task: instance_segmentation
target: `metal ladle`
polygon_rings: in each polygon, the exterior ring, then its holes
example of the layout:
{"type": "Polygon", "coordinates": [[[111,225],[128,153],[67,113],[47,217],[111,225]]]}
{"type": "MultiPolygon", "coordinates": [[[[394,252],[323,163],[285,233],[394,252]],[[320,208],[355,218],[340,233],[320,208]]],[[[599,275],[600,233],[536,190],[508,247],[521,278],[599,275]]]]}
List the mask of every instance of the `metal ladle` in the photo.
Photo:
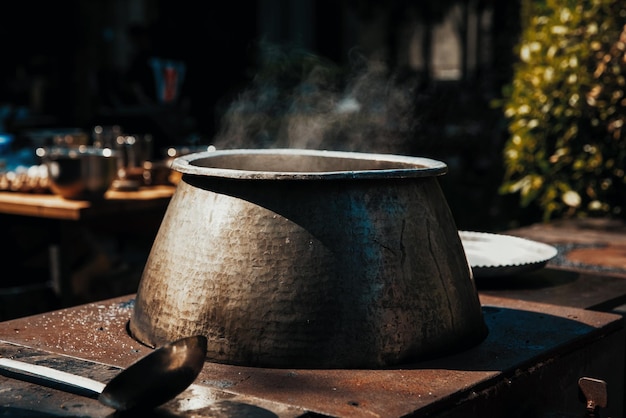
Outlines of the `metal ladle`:
{"type": "Polygon", "coordinates": [[[193,336],[180,339],[162,346],[134,363],[116,376],[107,384],[91,379],[43,366],[23,362],[6,358],[0,358],[0,368],[15,372],[20,371],[45,380],[68,385],[92,393],[103,404],[119,411],[154,408],[172,399],[185,390],[196,378],[202,369],[205,361],[207,348],[207,339],[203,336],[193,336]]]}

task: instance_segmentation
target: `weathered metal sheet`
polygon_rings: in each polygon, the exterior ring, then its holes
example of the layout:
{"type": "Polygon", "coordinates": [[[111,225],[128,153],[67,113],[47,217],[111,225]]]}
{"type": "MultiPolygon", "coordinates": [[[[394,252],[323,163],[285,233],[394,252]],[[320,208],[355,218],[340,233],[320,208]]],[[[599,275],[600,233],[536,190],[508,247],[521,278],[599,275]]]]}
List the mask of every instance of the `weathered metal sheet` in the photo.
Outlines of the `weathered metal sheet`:
{"type": "MultiPolygon", "coordinates": [[[[187,391],[167,406],[180,413],[198,416],[241,416],[244,411],[251,416],[305,416],[309,413],[341,417],[379,416],[384,417],[420,416],[443,417],[479,416],[481,412],[516,415],[511,405],[521,406],[516,412],[549,410],[572,415],[584,413],[585,405],[578,400],[577,384],[580,377],[586,376],[607,381],[610,416],[621,416],[623,405],[624,325],[621,316],[578,309],[482,296],[483,312],[490,332],[486,340],[471,349],[433,360],[381,369],[331,370],[242,367],[208,362],[192,387],[195,392],[187,391]]],[[[129,337],[126,326],[132,309],[134,295],[113,299],[0,323],[1,355],[39,358],[48,362],[53,361],[90,377],[110,378],[120,368],[126,367],[152,350],[129,337]]],[[[18,412],[53,410],[69,416],[103,416],[113,413],[93,400],[54,392],[49,389],[0,376],[0,402],[7,416],[20,416],[18,412]]]]}

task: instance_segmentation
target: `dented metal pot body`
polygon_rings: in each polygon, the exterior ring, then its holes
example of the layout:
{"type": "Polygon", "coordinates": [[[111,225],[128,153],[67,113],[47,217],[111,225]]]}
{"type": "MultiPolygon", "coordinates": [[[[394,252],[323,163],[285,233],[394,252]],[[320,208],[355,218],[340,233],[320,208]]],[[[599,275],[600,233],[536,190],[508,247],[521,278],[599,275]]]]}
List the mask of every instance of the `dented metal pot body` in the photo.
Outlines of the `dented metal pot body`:
{"type": "Polygon", "coordinates": [[[339,368],[380,368],[457,351],[478,344],[488,335],[473,278],[453,217],[437,180],[448,169],[443,162],[419,157],[316,150],[281,149],[277,150],[230,150],[198,153],[177,158],[171,167],[183,174],[163,220],[143,272],[129,326],[134,338],[153,347],[186,335],[202,334],[208,338],[207,358],[212,361],[240,365],[272,367],[339,368]]]}

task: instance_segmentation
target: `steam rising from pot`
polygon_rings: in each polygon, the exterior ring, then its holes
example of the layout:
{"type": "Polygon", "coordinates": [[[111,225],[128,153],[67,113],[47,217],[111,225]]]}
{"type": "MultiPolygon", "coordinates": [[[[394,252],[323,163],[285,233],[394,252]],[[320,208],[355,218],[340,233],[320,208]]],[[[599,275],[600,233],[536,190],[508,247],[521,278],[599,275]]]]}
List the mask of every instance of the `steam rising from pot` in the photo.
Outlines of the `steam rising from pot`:
{"type": "Polygon", "coordinates": [[[262,54],[261,69],[254,78],[249,88],[241,93],[225,111],[219,132],[213,140],[217,149],[251,148],[297,148],[371,152],[397,152],[404,153],[416,127],[416,79],[410,75],[405,77],[391,72],[383,62],[369,60],[355,50],[351,52],[348,69],[344,69],[333,63],[299,49],[286,50],[276,47],[265,47],[262,54]]]}

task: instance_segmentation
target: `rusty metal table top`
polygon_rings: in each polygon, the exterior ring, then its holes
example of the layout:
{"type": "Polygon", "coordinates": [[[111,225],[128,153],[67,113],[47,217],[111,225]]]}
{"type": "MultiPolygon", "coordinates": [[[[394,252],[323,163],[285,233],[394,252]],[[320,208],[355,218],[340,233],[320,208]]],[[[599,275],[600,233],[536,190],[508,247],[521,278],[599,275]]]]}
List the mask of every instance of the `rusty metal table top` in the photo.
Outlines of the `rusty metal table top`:
{"type": "MultiPolygon", "coordinates": [[[[350,417],[457,416],[446,411],[480,399],[491,399],[494,388],[510,388],[520,378],[543,373],[544,366],[574,356],[576,352],[606,340],[601,350],[612,356],[601,360],[615,370],[616,383],[609,399],[623,403],[624,323],[623,316],[605,312],[622,303],[626,294],[626,270],[621,271],[619,262],[610,263],[616,256],[626,257],[619,251],[609,252],[613,259],[582,258],[574,249],[617,248],[626,244],[626,238],[614,227],[590,230],[588,225],[577,231],[569,225],[556,227],[544,225],[514,230],[511,234],[559,245],[560,255],[546,269],[489,283],[479,283],[479,293],[489,331],[487,339],[473,348],[437,359],[380,370],[326,370],[254,368],[206,362],[201,374],[191,388],[163,407],[163,416],[205,416],[296,417],[327,416],[350,417]]],[[[45,364],[61,364],[65,369],[106,382],[119,371],[151,351],[128,335],[126,327],[133,308],[133,294],[117,298],[8,321],[0,322],[0,356],[8,356],[45,364]]],[[[24,382],[0,375],[0,415],[5,416],[89,416],[98,417],[115,416],[114,411],[93,400],[24,382]]],[[[578,357],[585,366],[598,359],[588,351],[578,357]]],[[[541,388],[545,392],[564,388],[541,388]]]]}
{"type": "MultiPolygon", "coordinates": [[[[521,369],[556,354],[564,355],[575,340],[576,346],[616,333],[623,340],[623,325],[621,316],[578,309],[482,296],[481,301],[490,333],[484,342],[468,350],[438,359],[381,370],[317,370],[254,368],[206,362],[205,366],[192,388],[164,406],[179,411],[194,406],[195,416],[238,416],[234,415],[215,415],[217,410],[244,411],[251,416],[292,417],[315,413],[325,416],[373,416],[398,417],[414,414],[424,416],[479,396],[482,387],[511,381],[521,369]]],[[[132,310],[134,295],[122,297],[0,323],[0,355],[59,364],[72,371],[107,381],[121,368],[126,367],[151,350],[137,342],[127,333],[126,326],[132,310]]],[[[7,416],[18,416],[33,408],[62,416],[110,416],[113,411],[94,400],[23,382],[0,375],[0,402],[7,416]]]]}
{"type": "Polygon", "coordinates": [[[590,219],[580,219],[558,220],[548,223],[540,223],[514,229],[506,232],[509,234],[542,242],[553,245],[559,250],[559,255],[547,265],[554,268],[583,273],[591,273],[622,278],[626,278],[626,223],[619,220],[603,218],[592,218],[590,219]]]}
{"type": "Polygon", "coordinates": [[[477,285],[481,293],[487,295],[609,312],[614,310],[622,312],[626,301],[626,224],[620,220],[599,219],[574,219],[535,224],[507,231],[506,234],[534,240],[556,246],[558,255],[547,263],[546,268],[525,275],[477,279],[477,285]]]}

